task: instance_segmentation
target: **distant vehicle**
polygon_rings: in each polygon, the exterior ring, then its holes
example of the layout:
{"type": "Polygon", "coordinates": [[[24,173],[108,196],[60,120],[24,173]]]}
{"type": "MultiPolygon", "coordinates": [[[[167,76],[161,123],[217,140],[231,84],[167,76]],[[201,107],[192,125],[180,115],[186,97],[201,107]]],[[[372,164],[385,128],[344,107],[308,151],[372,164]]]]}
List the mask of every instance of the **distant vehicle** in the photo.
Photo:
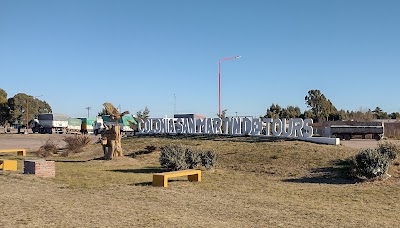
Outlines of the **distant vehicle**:
{"type": "Polygon", "coordinates": [[[70,118],[72,117],[68,118],[68,122],[67,133],[70,134],[80,134],[81,130],[82,120],[78,118],[70,118]]]}
{"type": "Polygon", "coordinates": [[[81,133],[84,134],[93,134],[94,132],[94,127],[96,119],[97,118],[78,118],[82,121],[81,128],[81,133]]]}
{"type": "Polygon", "coordinates": [[[371,134],[374,139],[379,140],[383,137],[384,131],[384,127],[383,125],[379,126],[360,126],[340,125],[333,125],[331,126],[330,127],[330,132],[332,137],[334,137],[338,138],[342,140],[349,140],[353,138],[353,136],[357,135],[361,135],[363,139],[365,139],[367,135],[371,134]]]}
{"type": "Polygon", "coordinates": [[[32,129],[33,133],[37,133],[46,134],[44,133],[52,134],[53,132],[62,134],[67,132],[68,124],[68,116],[63,114],[55,114],[50,113],[46,114],[39,114],[37,119],[34,120],[33,123],[32,129]]]}
{"type": "MultiPolygon", "coordinates": [[[[133,116],[129,114],[123,116],[122,117],[118,122],[121,128],[121,131],[122,135],[134,135],[135,130],[137,130],[137,122],[133,116]]],[[[103,132],[105,126],[109,127],[116,124],[115,120],[111,119],[109,115],[105,115],[101,116],[98,116],[95,122],[94,123],[94,133],[95,135],[100,134],[103,132]]]]}

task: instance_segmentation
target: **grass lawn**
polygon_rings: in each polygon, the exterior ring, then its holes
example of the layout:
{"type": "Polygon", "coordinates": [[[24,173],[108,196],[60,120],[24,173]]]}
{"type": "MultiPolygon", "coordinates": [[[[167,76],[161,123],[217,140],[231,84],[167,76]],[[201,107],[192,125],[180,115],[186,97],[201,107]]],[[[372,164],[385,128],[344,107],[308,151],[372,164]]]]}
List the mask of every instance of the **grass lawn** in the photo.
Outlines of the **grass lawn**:
{"type": "MultiPolygon", "coordinates": [[[[23,159],[15,155],[0,155],[0,159],[18,159],[19,172],[0,171],[1,192],[0,197],[0,226],[9,227],[203,227],[375,227],[397,227],[397,216],[400,209],[400,169],[398,165],[393,165],[390,170],[392,177],[384,181],[364,182],[356,182],[343,176],[346,159],[354,155],[358,150],[342,146],[320,145],[297,141],[265,141],[247,137],[232,138],[210,137],[161,137],[144,136],[123,139],[124,157],[118,157],[110,161],[101,160],[102,150],[100,144],[88,145],[83,152],[66,158],[57,156],[46,158],[56,161],[56,178],[40,178],[29,175],[23,175],[23,159]],[[189,182],[183,177],[171,179],[168,188],[151,187],[152,174],[164,171],[160,166],[158,160],[160,148],[171,143],[178,143],[204,150],[213,149],[218,155],[217,165],[214,170],[203,171],[202,182],[189,182]],[[146,150],[146,146],[153,146],[157,149],[152,152],[146,150]]],[[[35,153],[28,153],[28,159],[36,159],[35,153]]]]}

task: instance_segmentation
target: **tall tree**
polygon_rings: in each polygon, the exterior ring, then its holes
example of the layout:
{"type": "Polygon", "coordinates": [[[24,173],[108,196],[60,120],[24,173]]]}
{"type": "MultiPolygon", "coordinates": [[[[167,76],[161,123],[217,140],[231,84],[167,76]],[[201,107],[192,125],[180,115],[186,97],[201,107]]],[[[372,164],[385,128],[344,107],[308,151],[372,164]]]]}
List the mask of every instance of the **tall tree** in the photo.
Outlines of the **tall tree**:
{"type": "Polygon", "coordinates": [[[372,112],[377,119],[388,119],[389,117],[390,116],[379,107],[376,107],[372,112]]]}
{"type": "Polygon", "coordinates": [[[144,110],[143,111],[141,110],[136,113],[136,117],[141,120],[145,120],[150,117],[149,116],[150,111],[147,106],[146,106],[144,110]]]}
{"type": "Polygon", "coordinates": [[[325,95],[320,92],[320,90],[309,90],[307,96],[305,96],[305,103],[310,107],[312,112],[313,112],[314,118],[317,122],[320,119],[324,119],[328,120],[329,116],[337,112],[337,110],[333,105],[331,101],[324,96],[325,95]]]}
{"type": "Polygon", "coordinates": [[[9,117],[9,109],[7,99],[7,95],[6,91],[0,88],[0,125],[3,125],[8,121],[9,117]]]}
{"type": "Polygon", "coordinates": [[[34,97],[23,93],[19,93],[13,97],[8,99],[8,105],[10,109],[10,121],[13,123],[17,122],[17,123],[25,125],[29,121],[35,118],[38,114],[43,113],[52,113],[52,110],[49,104],[34,97]],[[28,119],[26,118],[28,114],[28,119]]]}
{"type": "Polygon", "coordinates": [[[279,118],[281,114],[282,109],[278,104],[274,104],[273,102],[269,108],[268,110],[267,108],[267,112],[265,116],[265,117],[270,118],[279,118]]]}

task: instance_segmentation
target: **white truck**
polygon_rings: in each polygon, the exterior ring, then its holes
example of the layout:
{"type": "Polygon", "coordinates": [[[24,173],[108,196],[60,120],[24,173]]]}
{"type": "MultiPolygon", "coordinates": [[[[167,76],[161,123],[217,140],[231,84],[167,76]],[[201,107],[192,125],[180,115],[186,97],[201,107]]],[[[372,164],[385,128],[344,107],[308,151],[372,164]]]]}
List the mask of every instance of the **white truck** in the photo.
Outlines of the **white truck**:
{"type": "Polygon", "coordinates": [[[39,133],[43,134],[47,133],[50,134],[54,133],[58,133],[62,134],[67,132],[68,124],[68,116],[63,114],[57,114],[49,113],[47,114],[39,114],[37,119],[35,119],[33,125],[32,129],[33,133],[39,133]]]}
{"type": "MultiPolygon", "coordinates": [[[[133,136],[135,131],[138,128],[136,127],[137,123],[135,119],[132,115],[127,114],[127,115],[122,116],[122,117],[118,122],[121,128],[121,134],[124,136],[133,136]]],[[[112,120],[109,115],[105,115],[101,116],[98,116],[95,122],[94,123],[94,135],[101,134],[104,129],[104,125],[108,126],[109,127],[116,124],[115,120],[112,120]]]]}

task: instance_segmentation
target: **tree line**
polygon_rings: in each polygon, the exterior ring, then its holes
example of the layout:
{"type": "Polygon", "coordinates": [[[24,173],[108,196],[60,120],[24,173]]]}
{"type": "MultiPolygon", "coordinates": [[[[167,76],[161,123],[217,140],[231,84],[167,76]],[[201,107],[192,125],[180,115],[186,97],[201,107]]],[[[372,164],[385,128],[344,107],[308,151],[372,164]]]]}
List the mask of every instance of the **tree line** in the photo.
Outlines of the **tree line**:
{"type": "Polygon", "coordinates": [[[344,109],[339,110],[334,106],[330,100],[326,98],[324,94],[322,94],[320,90],[309,90],[307,94],[304,99],[307,107],[311,109],[306,110],[302,113],[299,107],[295,106],[289,106],[285,108],[282,107],[277,104],[273,104],[268,108],[266,113],[264,117],[271,118],[312,118],[314,122],[325,121],[345,120],[364,121],[370,121],[376,119],[400,119],[400,112],[395,112],[389,113],[385,112],[379,107],[377,107],[373,110],[367,109],[355,111],[343,110],[344,109]]]}
{"type": "Polygon", "coordinates": [[[52,113],[51,107],[48,103],[37,98],[33,96],[23,93],[19,93],[9,99],[6,91],[0,88],[0,125],[16,124],[25,125],[30,120],[34,119],[38,114],[43,113],[52,113]]]}

